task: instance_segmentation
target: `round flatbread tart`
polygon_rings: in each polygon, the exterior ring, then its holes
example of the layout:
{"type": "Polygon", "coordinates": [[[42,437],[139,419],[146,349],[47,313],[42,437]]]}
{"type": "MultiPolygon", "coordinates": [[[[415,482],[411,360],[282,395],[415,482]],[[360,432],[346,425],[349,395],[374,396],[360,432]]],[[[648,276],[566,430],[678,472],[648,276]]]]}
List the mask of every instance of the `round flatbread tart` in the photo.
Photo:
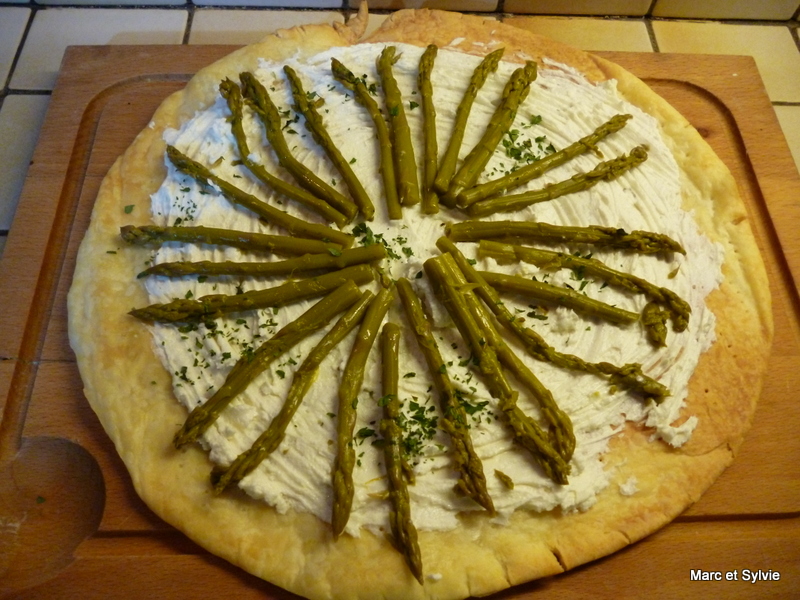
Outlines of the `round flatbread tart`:
{"type": "Polygon", "coordinates": [[[208,550],[278,586],[310,598],[466,598],[563,572],[616,551],[664,526],[699,498],[732,460],[752,419],[772,339],[771,303],[765,270],[732,175],[693,127],[640,80],[615,64],[493,20],[431,10],[399,11],[365,39],[366,9],[347,24],[284,29],[205,68],[165,102],[104,179],[80,253],[69,299],[70,337],[89,401],[125,463],[138,493],[157,514],[208,550]]]}

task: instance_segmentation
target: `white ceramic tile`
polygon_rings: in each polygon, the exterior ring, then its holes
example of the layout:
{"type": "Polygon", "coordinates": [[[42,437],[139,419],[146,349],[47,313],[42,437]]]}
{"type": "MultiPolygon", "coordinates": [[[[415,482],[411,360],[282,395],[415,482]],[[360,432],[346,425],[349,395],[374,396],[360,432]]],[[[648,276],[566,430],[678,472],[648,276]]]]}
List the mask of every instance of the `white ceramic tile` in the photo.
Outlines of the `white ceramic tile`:
{"type": "Polygon", "coordinates": [[[799,172],[800,172],[800,106],[775,106],[774,108],[782,129],[799,172]]]}
{"type": "Polygon", "coordinates": [[[187,0],[91,0],[36,0],[37,4],[48,6],[73,5],[100,6],[141,6],[144,2],[149,6],[170,6],[185,5],[187,0]]]}
{"type": "Polygon", "coordinates": [[[189,39],[189,44],[247,44],[259,41],[266,35],[279,29],[308,24],[329,24],[335,22],[344,23],[344,18],[341,13],[334,11],[249,10],[226,10],[200,9],[195,12],[189,39]]]}
{"type": "Polygon", "coordinates": [[[652,52],[652,47],[647,29],[643,21],[639,20],[598,19],[574,17],[540,17],[506,17],[504,22],[587,51],[609,51],[652,52]]]}
{"type": "Polygon", "coordinates": [[[653,28],[660,51],[682,53],[750,55],[754,57],[771,101],[800,102],[800,53],[788,27],[777,25],[762,25],[726,24],[709,22],[653,21],[653,28]]]}
{"type": "Polygon", "coordinates": [[[505,0],[504,11],[508,13],[533,14],[586,15],[644,16],[649,9],[652,0],[505,0]]]}
{"type": "Polygon", "coordinates": [[[792,18],[798,7],[798,0],[657,0],[652,14],[656,17],[691,18],[700,19],[742,19],[765,20],[787,20],[792,18]]]}
{"type": "MultiPolygon", "coordinates": [[[[498,4],[498,0],[369,0],[369,7],[372,9],[385,9],[394,10],[408,8],[418,9],[423,8],[458,11],[463,12],[491,12],[497,10],[498,4]]],[[[349,0],[349,6],[352,8],[357,8],[361,5],[361,0],[349,0]]]]}
{"type": "Polygon", "coordinates": [[[230,6],[247,6],[277,8],[341,8],[342,4],[341,0],[195,0],[193,3],[200,6],[217,6],[221,7],[230,6]]]}
{"type": "Polygon", "coordinates": [[[52,8],[37,11],[11,82],[11,88],[29,90],[53,89],[64,50],[69,45],[148,44],[181,44],[188,14],[184,10],[152,9],[100,9],[52,8]]]}
{"type": "Polygon", "coordinates": [[[11,67],[31,12],[28,8],[16,7],[0,7],[0,87],[4,86],[10,72],[11,67]]]}
{"type": "Polygon", "coordinates": [[[8,95],[0,109],[0,162],[3,166],[4,175],[0,179],[0,230],[6,230],[10,228],[28,168],[49,101],[49,95],[8,95]]]}

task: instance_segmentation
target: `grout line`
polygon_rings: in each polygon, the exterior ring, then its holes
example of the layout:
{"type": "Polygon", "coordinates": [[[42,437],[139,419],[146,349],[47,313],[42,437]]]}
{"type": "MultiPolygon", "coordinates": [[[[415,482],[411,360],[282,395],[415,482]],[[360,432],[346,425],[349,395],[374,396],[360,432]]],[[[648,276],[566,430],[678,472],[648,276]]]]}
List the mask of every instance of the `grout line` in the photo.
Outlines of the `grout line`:
{"type": "Polygon", "coordinates": [[[651,18],[646,18],[644,22],[648,35],[654,53],[660,53],[660,49],[658,43],[655,32],[653,27],[653,23],[651,18]]]}
{"type": "Polygon", "coordinates": [[[789,26],[790,34],[791,34],[799,53],[800,51],[800,31],[798,31],[798,27],[797,26],[793,27],[789,26]]]}
{"type": "Polygon", "coordinates": [[[800,101],[771,101],[771,104],[774,106],[800,107],[800,101]]]}
{"type": "Polygon", "coordinates": [[[196,7],[192,2],[189,2],[187,9],[187,17],[184,34],[181,44],[184,45],[188,45],[189,43],[190,35],[193,23],[196,7]]]}
{"type": "Polygon", "coordinates": [[[3,98],[7,94],[10,89],[10,83],[19,60],[25,43],[27,39],[35,17],[38,11],[37,9],[33,8],[26,24],[19,42],[5,82],[3,82],[2,93],[3,98]]]}

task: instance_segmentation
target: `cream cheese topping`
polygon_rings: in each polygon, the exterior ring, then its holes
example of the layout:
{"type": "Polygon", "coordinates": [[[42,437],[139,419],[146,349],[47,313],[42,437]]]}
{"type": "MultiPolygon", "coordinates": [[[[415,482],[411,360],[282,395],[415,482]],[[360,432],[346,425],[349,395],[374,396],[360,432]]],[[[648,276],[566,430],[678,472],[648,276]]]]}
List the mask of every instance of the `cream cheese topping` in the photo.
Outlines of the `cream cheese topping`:
{"type": "MultiPolygon", "coordinates": [[[[374,61],[384,46],[366,44],[330,50],[309,59],[288,61],[304,81],[307,91],[324,98],[325,124],[377,207],[374,221],[367,224],[392,251],[383,268],[391,277],[411,279],[432,319],[450,375],[466,397],[474,445],[481,459],[500,522],[519,509],[575,511],[589,509],[611,478],[601,459],[612,436],[629,420],[644,422],[654,436],[677,446],[686,441],[697,422],[693,416],[676,427],[691,375],[701,354],[714,342],[714,316],[705,305],[705,298],[721,281],[722,250],[699,233],[691,215],[681,209],[680,173],[654,119],[622,99],[613,81],[592,85],[573,69],[547,61],[516,116],[514,144],[544,155],[551,143],[558,150],[586,135],[617,113],[634,115],[625,128],[597,144],[605,159],[620,155],[641,144],[648,146],[648,161],[613,181],[514,213],[489,217],[575,225],[602,225],[662,232],[682,242],[688,254],[660,257],[594,250],[594,258],[675,291],[693,307],[689,328],[680,335],[669,330],[666,347],[654,350],[638,325],[620,327],[581,317],[566,308],[542,309],[512,295],[504,299],[508,308],[522,317],[554,347],[592,361],[642,364],[645,372],[671,389],[671,396],[656,408],[594,376],[562,370],[531,358],[507,339],[572,419],[577,442],[569,485],[555,485],[512,439],[480,376],[468,370],[469,351],[421,274],[424,260],[439,253],[435,246],[446,224],[464,219],[462,213],[444,208],[436,215],[424,215],[419,207],[404,208],[402,221],[388,221],[378,168],[378,143],[368,114],[330,74],[331,55],[369,82],[378,82],[374,61]],[[496,474],[496,470],[512,478],[511,490],[496,474]]],[[[353,333],[323,362],[315,384],[294,417],[279,448],[239,484],[247,493],[283,511],[307,511],[329,521],[338,383],[354,337],[353,333]]],[[[314,304],[314,300],[272,310],[238,314],[219,321],[218,328],[153,326],[155,346],[173,379],[176,397],[190,410],[218,390],[236,360],[314,304]]],[[[440,412],[423,357],[407,328],[402,340],[400,395],[408,422],[405,433],[419,442],[420,453],[412,457],[417,481],[410,489],[413,522],[419,529],[440,530],[457,527],[457,513],[480,508],[452,490],[457,479],[445,435],[431,427],[440,412]]],[[[324,332],[317,333],[280,358],[224,411],[203,439],[213,461],[226,466],[250,446],[280,409],[295,371],[324,332]]],[[[382,451],[375,443],[381,414],[378,348],[371,352],[358,406],[356,492],[347,532],[357,536],[362,527],[388,531],[388,503],[382,451]]],[[[315,214],[261,186],[239,163],[224,100],[220,99],[176,130],[165,132],[166,141],[246,191],[297,216],[320,223],[315,214]]],[[[152,215],[157,224],[201,225],[283,234],[168,165],[166,181],[152,197],[152,215]]],[[[281,64],[263,61],[256,73],[286,117],[285,133],[296,157],[345,194],[341,179],[294,112],[281,64]]],[[[439,149],[445,151],[456,108],[479,57],[440,49],[433,73],[439,149]]],[[[619,293],[597,281],[578,280],[571,270],[548,274],[526,263],[503,265],[476,255],[473,244],[460,244],[463,253],[478,261],[475,267],[572,285],[590,296],[630,310],[641,311],[645,299],[619,293]]],[[[281,279],[175,278],[151,277],[144,281],[152,302],[261,288],[279,283],[281,279]]],[[[415,81],[421,48],[397,44],[401,57],[394,70],[404,98],[421,166],[422,115],[415,81]]],[[[479,138],[515,65],[502,62],[474,103],[461,153],[462,158],[479,138]]],[[[153,255],[154,263],[176,260],[277,260],[270,256],[211,246],[166,244],[153,255]]],[[[244,119],[253,155],[271,171],[289,179],[266,144],[261,128],[249,111],[244,119]]],[[[527,184],[524,189],[535,189],[591,169],[601,159],[587,153],[527,184]]],[[[500,145],[480,181],[496,178],[516,164],[500,145]]],[[[539,409],[520,387],[520,407],[535,417],[539,409]]],[[[398,304],[388,317],[403,327],[406,321],[398,304]]],[[[635,481],[621,492],[635,493],[635,481]]]]}

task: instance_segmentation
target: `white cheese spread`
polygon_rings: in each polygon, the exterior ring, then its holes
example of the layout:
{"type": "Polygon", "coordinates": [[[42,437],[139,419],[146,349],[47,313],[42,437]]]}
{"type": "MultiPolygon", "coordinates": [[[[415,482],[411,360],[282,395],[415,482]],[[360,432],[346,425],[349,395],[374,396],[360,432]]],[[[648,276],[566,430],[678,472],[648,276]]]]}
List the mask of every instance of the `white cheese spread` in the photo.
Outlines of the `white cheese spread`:
{"type": "MultiPolygon", "coordinates": [[[[634,115],[625,128],[597,144],[605,159],[622,155],[641,143],[648,147],[648,160],[613,181],[514,213],[489,217],[574,225],[601,225],[661,232],[681,242],[687,255],[645,256],[615,251],[593,250],[595,259],[673,290],[693,307],[689,327],[679,335],[669,330],[666,348],[653,349],[639,325],[620,327],[581,317],[566,308],[542,309],[509,295],[505,305],[559,350],[593,361],[642,364],[644,372],[668,387],[672,394],[657,408],[633,395],[610,387],[607,381],[535,361],[508,340],[572,419],[577,442],[568,486],[552,483],[525,451],[513,444],[507,427],[481,379],[465,366],[470,353],[421,274],[424,260],[439,253],[434,245],[448,223],[464,219],[462,212],[443,209],[436,215],[424,215],[419,207],[404,208],[402,221],[388,221],[378,168],[378,144],[368,112],[329,74],[331,55],[369,82],[378,82],[375,65],[382,44],[335,48],[309,59],[289,61],[308,89],[326,100],[321,110],[330,133],[376,205],[375,220],[367,224],[398,256],[383,261],[388,275],[411,279],[432,319],[450,374],[467,399],[473,440],[501,523],[516,509],[575,511],[589,509],[611,478],[601,459],[611,437],[629,420],[644,422],[659,437],[677,446],[687,440],[696,424],[694,417],[673,428],[686,398],[688,382],[700,356],[714,341],[714,317],[703,301],[721,280],[721,250],[700,234],[690,214],[682,211],[678,167],[660,135],[656,121],[621,98],[613,81],[593,85],[567,66],[545,63],[515,119],[516,138],[507,143],[540,154],[569,145],[618,113],[634,115]],[[513,490],[495,474],[498,470],[513,480],[513,490]]],[[[292,421],[279,448],[239,484],[246,492],[282,511],[306,511],[330,521],[332,491],[330,482],[336,424],[337,386],[354,337],[352,333],[323,363],[316,382],[292,421]]],[[[238,314],[220,321],[215,334],[204,327],[154,326],[155,347],[173,378],[176,397],[190,410],[218,390],[237,358],[309,308],[316,299],[275,310],[238,314]]],[[[439,530],[457,527],[457,513],[480,508],[452,490],[457,479],[445,434],[432,427],[440,410],[415,339],[406,328],[402,343],[400,393],[408,423],[405,430],[421,453],[412,457],[417,482],[409,487],[413,522],[420,529],[439,530]]],[[[280,358],[225,409],[203,440],[213,461],[227,466],[264,431],[283,403],[294,371],[324,332],[317,333],[280,358]]],[[[347,532],[357,536],[361,527],[387,531],[389,505],[382,450],[374,445],[381,416],[378,350],[371,352],[358,406],[356,491],[347,532]]],[[[265,189],[239,164],[224,99],[164,136],[172,145],[246,191],[309,221],[321,222],[306,209],[265,189]]],[[[284,234],[167,165],[169,175],[151,201],[156,224],[199,225],[284,234]]],[[[286,116],[288,144],[301,161],[346,194],[340,178],[294,112],[281,64],[263,62],[256,74],[286,116]]],[[[449,139],[456,108],[479,57],[440,49],[433,73],[439,147],[442,153],[449,139]]],[[[460,244],[463,253],[477,260],[476,268],[527,276],[572,286],[601,301],[640,312],[645,298],[617,293],[601,281],[578,280],[571,270],[548,274],[524,263],[505,265],[477,257],[473,244],[460,244]]],[[[152,302],[253,289],[279,284],[280,279],[178,278],[149,277],[145,282],[152,302]]],[[[398,44],[401,57],[394,70],[404,98],[421,165],[422,113],[415,80],[421,48],[398,44]]],[[[515,65],[503,62],[486,82],[473,107],[461,152],[462,159],[479,138],[515,65]]],[[[277,260],[269,256],[210,246],[165,244],[153,256],[153,263],[177,260],[277,260]]],[[[261,126],[248,111],[244,119],[253,155],[272,172],[290,179],[265,144],[261,126]]],[[[588,152],[521,188],[535,189],[591,169],[600,159],[588,152]]],[[[480,181],[493,179],[516,165],[501,143],[480,181]]],[[[535,417],[539,411],[535,404],[521,388],[519,406],[535,417]]],[[[405,319],[397,302],[388,317],[405,328],[405,319]]],[[[629,480],[620,492],[635,493],[636,485],[629,480]]]]}

